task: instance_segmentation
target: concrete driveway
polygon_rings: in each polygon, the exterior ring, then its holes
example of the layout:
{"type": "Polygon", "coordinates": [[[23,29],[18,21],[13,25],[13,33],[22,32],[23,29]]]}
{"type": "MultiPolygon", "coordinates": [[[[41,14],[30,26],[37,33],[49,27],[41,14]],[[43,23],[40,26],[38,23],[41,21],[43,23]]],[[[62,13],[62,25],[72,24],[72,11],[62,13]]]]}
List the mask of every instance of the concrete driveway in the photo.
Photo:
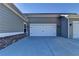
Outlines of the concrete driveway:
{"type": "Polygon", "coordinates": [[[60,37],[28,37],[30,38],[25,38],[9,46],[4,49],[3,48],[0,52],[0,56],[77,56],[78,55],[79,57],[79,40],[77,39],[68,39],[60,37]]]}

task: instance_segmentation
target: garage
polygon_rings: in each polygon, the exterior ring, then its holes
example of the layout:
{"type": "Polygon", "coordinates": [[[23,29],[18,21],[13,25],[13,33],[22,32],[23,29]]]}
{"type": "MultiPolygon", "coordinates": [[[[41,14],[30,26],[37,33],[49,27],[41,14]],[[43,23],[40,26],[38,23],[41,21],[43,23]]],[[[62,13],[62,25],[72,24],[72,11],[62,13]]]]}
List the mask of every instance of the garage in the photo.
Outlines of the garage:
{"type": "Polygon", "coordinates": [[[56,24],[30,24],[30,36],[56,36],[56,24]]]}
{"type": "Polygon", "coordinates": [[[59,36],[57,35],[61,33],[57,33],[59,32],[58,29],[59,29],[58,24],[60,23],[59,20],[60,14],[56,14],[44,13],[33,13],[31,14],[24,14],[24,15],[27,19],[27,16],[29,20],[28,21],[28,29],[29,27],[28,31],[28,35],[31,36],[59,36]]]}
{"type": "Polygon", "coordinates": [[[73,21],[73,38],[79,38],[79,27],[78,29],[79,25],[79,21],[73,21]]]}

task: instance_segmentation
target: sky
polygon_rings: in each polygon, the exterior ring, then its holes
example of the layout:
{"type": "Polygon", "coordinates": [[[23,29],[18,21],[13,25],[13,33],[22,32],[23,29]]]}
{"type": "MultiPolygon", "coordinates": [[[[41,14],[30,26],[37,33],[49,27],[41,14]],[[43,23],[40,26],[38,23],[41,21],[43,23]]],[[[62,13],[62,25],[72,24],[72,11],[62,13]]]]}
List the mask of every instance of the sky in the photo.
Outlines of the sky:
{"type": "Polygon", "coordinates": [[[79,13],[79,3],[17,3],[15,4],[18,9],[23,13],[79,13]]]}

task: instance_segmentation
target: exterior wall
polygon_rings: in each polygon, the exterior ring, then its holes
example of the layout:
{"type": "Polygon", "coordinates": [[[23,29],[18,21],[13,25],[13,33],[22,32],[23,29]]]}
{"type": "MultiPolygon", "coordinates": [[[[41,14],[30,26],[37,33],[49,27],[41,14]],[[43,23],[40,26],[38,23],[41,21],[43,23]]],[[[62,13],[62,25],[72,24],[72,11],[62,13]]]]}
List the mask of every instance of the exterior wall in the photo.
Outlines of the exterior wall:
{"type": "MultiPolygon", "coordinates": [[[[21,39],[22,37],[23,39],[26,35],[24,32],[24,18],[22,17],[21,16],[18,12],[16,13],[14,12],[3,4],[1,2],[0,5],[0,49],[2,49],[15,42],[21,39]],[[17,16],[17,14],[18,14],[18,15],[17,16]],[[20,16],[19,17],[19,15],[20,15],[20,16]],[[17,35],[17,33],[18,33],[18,34],[17,35]]],[[[10,4],[11,9],[12,7],[11,6],[13,5],[10,4]]],[[[15,10],[14,6],[13,9],[14,10],[15,10]]],[[[17,11],[18,11],[18,10],[17,9],[17,11]]]]}
{"type": "Polygon", "coordinates": [[[57,36],[59,36],[60,38],[61,34],[61,17],[59,17],[57,23],[57,36]]]}
{"type": "Polygon", "coordinates": [[[23,20],[14,13],[12,11],[2,4],[0,4],[0,33],[14,32],[23,32],[24,31],[23,28],[24,24],[23,26],[23,20]]]}
{"type": "Polygon", "coordinates": [[[73,21],[79,21],[79,18],[69,18],[69,34],[69,38],[73,38],[73,25],[73,21]],[[70,26],[71,23],[72,25],[70,26]]]}
{"type": "MultiPolygon", "coordinates": [[[[30,36],[29,32],[30,34],[30,23],[56,23],[56,25],[59,18],[57,17],[28,17],[29,21],[28,20],[29,24],[28,22],[28,29],[29,27],[28,32],[28,36],[30,36]]],[[[56,31],[57,31],[57,30],[56,29],[56,31]]]]}
{"type": "Polygon", "coordinates": [[[8,5],[16,11],[23,17],[23,15],[15,5],[11,3],[5,3],[8,5]]]}
{"type": "Polygon", "coordinates": [[[68,19],[63,16],[61,18],[61,35],[62,37],[66,37],[67,39],[68,35],[68,19]]]}
{"type": "Polygon", "coordinates": [[[47,13],[38,13],[40,14],[36,13],[29,14],[31,13],[27,14],[23,14],[26,15],[28,16],[26,17],[59,17],[59,14],[47,13]]]}
{"type": "Polygon", "coordinates": [[[73,26],[72,22],[73,23],[71,19],[69,19],[69,25],[68,23],[69,27],[69,38],[73,38],[73,26]],[[70,25],[71,23],[72,25],[70,25]]]}
{"type": "Polygon", "coordinates": [[[21,34],[13,35],[12,36],[0,37],[0,49],[2,49],[8,46],[8,45],[12,45],[11,44],[16,42],[27,35],[23,34],[25,33],[21,34]]]}
{"type": "Polygon", "coordinates": [[[29,22],[32,23],[57,23],[58,18],[54,17],[29,17],[29,22]]]}

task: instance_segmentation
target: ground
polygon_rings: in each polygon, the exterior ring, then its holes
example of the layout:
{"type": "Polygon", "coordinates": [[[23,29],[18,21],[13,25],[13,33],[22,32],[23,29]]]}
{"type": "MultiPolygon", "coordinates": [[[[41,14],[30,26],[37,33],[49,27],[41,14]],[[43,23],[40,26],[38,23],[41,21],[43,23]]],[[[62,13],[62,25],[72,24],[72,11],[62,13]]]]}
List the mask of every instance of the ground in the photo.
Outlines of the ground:
{"type": "Polygon", "coordinates": [[[28,37],[24,38],[21,40],[5,48],[1,50],[0,51],[0,56],[79,56],[79,40],[77,39],[70,39],[59,37],[28,37]]]}

